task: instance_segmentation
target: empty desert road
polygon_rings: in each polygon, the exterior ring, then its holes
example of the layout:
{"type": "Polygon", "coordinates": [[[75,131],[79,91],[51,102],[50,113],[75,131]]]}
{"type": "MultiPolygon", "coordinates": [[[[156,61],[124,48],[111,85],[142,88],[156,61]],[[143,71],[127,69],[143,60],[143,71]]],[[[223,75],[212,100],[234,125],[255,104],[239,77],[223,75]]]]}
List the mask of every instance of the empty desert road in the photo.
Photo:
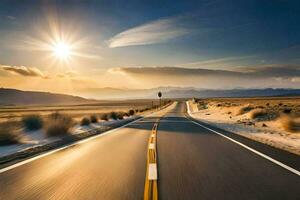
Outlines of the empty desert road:
{"type": "MultiPolygon", "coordinates": [[[[266,199],[300,199],[300,176],[299,176],[276,164],[223,137],[196,124],[186,117],[186,103],[181,102],[154,116],[148,117],[105,135],[74,146],[0,173],[0,199],[80,199],[127,200],[143,199],[146,171],[147,150],[148,140],[153,126],[158,117],[162,117],[159,123],[157,134],[158,171],[158,199],[182,200],[201,199],[247,199],[251,200],[266,199]]],[[[298,170],[300,165],[299,157],[255,142],[234,138],[266,154],[272,152],[270,156],[275,159],[298,170]]]]}
{"type": "MultiPolygon", "coordinates": [[[[237,199],[241,200],[276,199],[280,200],[287,199],[300,199],[300,176],[296,175],[285,169],[222,137],[208,130],[203,128],[187,119],[185,115],[185,104],[181,103],[161,120],[158,130],[158,151],[159,195],[160,199],[167,199],[171,200],[178,199],[237,199]]],[[[278,152],[280,158],[287,155],[294,159],[293,164],[300,167],[300,158],[278,150],[278,152]]],[[[263,145],[267,151],[269,146],[263,145]]]]}

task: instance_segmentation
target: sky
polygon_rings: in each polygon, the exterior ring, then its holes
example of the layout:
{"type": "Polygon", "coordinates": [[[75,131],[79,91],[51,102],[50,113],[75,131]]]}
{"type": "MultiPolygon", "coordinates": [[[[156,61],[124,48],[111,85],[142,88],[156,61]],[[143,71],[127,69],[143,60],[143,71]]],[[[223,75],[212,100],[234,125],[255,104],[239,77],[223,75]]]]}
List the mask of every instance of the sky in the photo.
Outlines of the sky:
{"type": "Polygon", "coordinates": [[[158,0],[147,1],[139,0],[134,1],[100,0],[45,0],[0,0],[0,87],[73,94],[93,88],[100,88],[109,87],[116,88],[139,89],[171,86],[216,89],[247,88],[300,88],[300,2],[296,0],[223,0],[173,1],[158,0]]]}

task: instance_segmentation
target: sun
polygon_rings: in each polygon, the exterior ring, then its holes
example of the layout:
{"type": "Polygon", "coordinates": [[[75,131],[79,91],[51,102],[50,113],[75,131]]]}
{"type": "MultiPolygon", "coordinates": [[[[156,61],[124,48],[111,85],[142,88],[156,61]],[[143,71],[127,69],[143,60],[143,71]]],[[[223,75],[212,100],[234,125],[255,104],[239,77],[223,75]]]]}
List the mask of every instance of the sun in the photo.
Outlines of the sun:
{"type": "Polygon", "coordinates": [[[60,42],[55,43],[53,46],[52,50],[55,56],[56,57],[61,60],[68,60],[70,57],[72,53],[72,50],[71,45],[65,42],[60,41],[60,42]]]}

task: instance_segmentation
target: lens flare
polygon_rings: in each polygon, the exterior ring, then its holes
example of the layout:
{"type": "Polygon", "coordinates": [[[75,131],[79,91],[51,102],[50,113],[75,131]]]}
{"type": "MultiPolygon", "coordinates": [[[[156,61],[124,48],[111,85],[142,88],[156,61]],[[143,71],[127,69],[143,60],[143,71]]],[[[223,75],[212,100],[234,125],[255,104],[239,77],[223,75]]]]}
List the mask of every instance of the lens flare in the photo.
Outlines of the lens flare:
{"type": "Polygon", "coordinates": [[[65,60],[69,59],[72,53],[72,50],[71,45],[68,44],[64,42],[60,41],[61,42],[58,42],[53,45],[53,49],[52,50],[54,54],[58,59],[65,60]]]}

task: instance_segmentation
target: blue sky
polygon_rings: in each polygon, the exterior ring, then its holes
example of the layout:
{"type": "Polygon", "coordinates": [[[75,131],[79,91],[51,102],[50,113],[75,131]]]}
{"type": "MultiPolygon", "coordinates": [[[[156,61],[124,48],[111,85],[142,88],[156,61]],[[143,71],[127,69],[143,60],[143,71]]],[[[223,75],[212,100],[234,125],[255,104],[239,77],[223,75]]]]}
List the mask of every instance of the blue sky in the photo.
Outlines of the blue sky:
{"type": "MultiPolygon", "coordinates": [[[[225,88],[244,87],[297,87],[299,78],[297,73],[282,76],[274,71],[288,71],[299,70],[300,58],[300,2],[289,0],[252,0],[246,1],[236,0],[160,1],[88,1],[32,1],[0,0],[0,65],[5,66],[0,73],[3,87],[16,87],[24,89],[57,91],[50,87],[43,87],[23,83],[32,78],[37,80],[34,82],[53,81],[57,83],[57,77],[64,78],[68,80],[61,80],[62,84],[66,81],[71,82],[69,90],[75,90],[79,87],[124,87],[131,88],[152,87],[168,85],[177,86],[193,86],[198,87],[207,78],[200,73],[195,77],[191,77],[186,74],[182,75],[182,69],[202,69],[213,70],[216,74],[210,74],[208,83],[200,87],[214,88],[220,86],[210,83],[216,80],[223,80],[225,88]],[[42,48],[50,40],[55,31],[67,38],[69,43],[80,43],[76,53],[70,58],[68,63],[58,62],[48,59],[50,52],[42,48]],[[218,76],[218,70],[232,71],[242,73],[260,73],[266,69],[272,76],[268,76],[263,81],[258,78],[255,84],[244,79],[238,80],[231,76],[218,76]],[[21,70],[38,71],[42,76],[30,76],[22,77],[21,70]],[[176,67],[177,73],[176,77],[168,78],[165,73],[165,67],[169,67],[173,72],[176,67]],[[15,75],[16,83],[4,83],[6,78],[15,75]],[[142,74],[141,68],[154,73],[142,74]],[[157,78],[157,82],[152,84],[153,75],[157,78]],[[121,78],[125,80],[126,84],[119,83],[121,78]]],[[[59,92],[67,90],[62,87],[54,87],[61,88],[59,92]]]]}

